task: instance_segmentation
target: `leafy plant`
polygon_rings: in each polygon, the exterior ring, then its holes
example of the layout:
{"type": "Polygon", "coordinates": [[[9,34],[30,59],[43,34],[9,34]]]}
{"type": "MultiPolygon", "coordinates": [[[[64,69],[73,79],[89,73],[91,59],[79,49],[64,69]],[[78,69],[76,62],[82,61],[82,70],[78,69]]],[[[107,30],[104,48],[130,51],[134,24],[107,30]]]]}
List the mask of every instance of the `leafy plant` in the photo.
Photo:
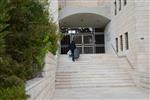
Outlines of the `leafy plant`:
{"type": "Polygon", "coordinates": [[[49,16],[48,12],[39,2],[32,0],[28,0],[24,1],[20,0],[10,0],[10,5],[12,9],[10,10],[9,11],[10,20],[8,21],[10,25],[9,29],[10,33],[6,36],[5,41],[6,39],[6,53],[16,62],[21,65],[24,72],[26,72],[25,78],[29,79],[30,78],[43,69],[45,54],[49,51],[55,54],[56,51],[58,46],[57,45],[58,37],[56,33],[57,33],[57,27],[54,23],[49,21],[49,16]],[[43,41],[47,39],[44,38],[49,38],[48,41],[43,41]]]}
{"type": "Polygon", "coordinates": [[[5,88],[0,88],[0,100],[26,100],[27,99],[25,93],[25,88],[22,84],[21,86],[19,85],[20,86],[16,86],[5,88]]]}
{"type": "Polygon", "coordinates": [[[9,19],[9,17],[7,13],[8,9],[7,8],[7,0],[0,0],[0,60],[2,60],[1,56],[2,58],[2,53],[4,53],[5,44],[4,37],[5,37],[7,33],[6,29],[8,26],[8,24],[6,23],[9,19]]]}
{"type": "Polygon", "coordinates": [[[51,52],[55,55],[58,47],[57,43],[60,38],[59,33],[58,35],[57,25],[51,20],[49,20],[49,15],[48,10],[46,7],[48,3],[42,3],[37,0],[0,0],[0,100],[23,100],[26,98],[24,88],[24,83],[25,81],[34,77],[42,71],[44,64],[44,59],[47,52],[51,52]]]}

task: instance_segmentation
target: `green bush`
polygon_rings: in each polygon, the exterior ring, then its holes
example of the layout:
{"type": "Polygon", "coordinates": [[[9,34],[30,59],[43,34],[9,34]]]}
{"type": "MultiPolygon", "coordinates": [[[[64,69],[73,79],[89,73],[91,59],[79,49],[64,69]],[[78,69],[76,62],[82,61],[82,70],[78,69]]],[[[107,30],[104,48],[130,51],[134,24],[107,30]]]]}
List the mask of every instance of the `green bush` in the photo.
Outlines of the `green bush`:
{"type": "Polygon", "coordinates": [[[28,79],[32,78],[35,74],[40,72],[42,70],[44,63],[45,54],[49,51],[55,54],[57,50],[57,43],[58,39],[57,30],[57,26],[53,22],[49,20],[48,10],[46,10],[42,4],[33,0],[10,0],[9,5],[11,8],[8,13],[10,17],[10,20],[8,21],[9,25],[8,29],[9,33],[5,37],[6,46],[5,51],[8,57],[9,56],[13,60],[11,64],[12,67],[12,65],[19,66],[14,70],[22,69],[21,73],[24,72],[24,74],[17,73],[19,77],[23,78],[28,79]],[[24,76],[19,76],[22,75],[24,76]]]}
{"type": "Polygon", "coordinates": [[[49,16],[48,9],[45,7],[47,3],[45,3],[41,4],[41,3],[35,0],[0,0],[0,100],[23,100],[25,99],[24,84],[25,81],[34,77],[38,74],[40,73],[43,68],[45,55],[49,52],[56,54],[57,49],[58,47],[57,42],[60,37],[57,33],[57,25],[51,20],[49,20],[49,16]]]}
{"type": "Polygon", "coordinates": [[[14,75],[15,76],[2,75],[0,75],[0,82],[1,80],[0,86],[5,87],[9,87],[21,85],[23,84],[23,81],[21,79],[14,75]]]}
{"type": "Polygon", "coordinates": [[[16,86],[4,88],[0,88],[0,100],[26,100],[27,99],[25,95],[25,87],[21,85],[20,86],[16,86]]]}
{"type": "Polygon", "coordinates": [[[6,12],[8,12],[7,5],[7,0],[0,0],[0,60],[2,60],[2,56],[4,52],[5,48],[5,42],[4,37],[5,37],[7,33],[6,29],[8,26],[8,24],[6,23],[9,19],[8,13],[6,12]]]}

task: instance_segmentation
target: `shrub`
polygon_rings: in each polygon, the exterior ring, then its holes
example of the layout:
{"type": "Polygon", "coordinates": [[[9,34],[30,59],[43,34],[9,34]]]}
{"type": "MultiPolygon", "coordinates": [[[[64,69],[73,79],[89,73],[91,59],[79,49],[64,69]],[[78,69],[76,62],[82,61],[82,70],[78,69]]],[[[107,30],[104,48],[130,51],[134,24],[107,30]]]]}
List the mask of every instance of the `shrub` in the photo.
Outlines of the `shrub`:
{"type": "Polygon", "coordinates": [[[0,75],[0,82],[1,80],[0,86],[4,87],[2,88],[7,87],[18,86],[19,84],[19,86],[23,84],[23,83],[22,79],[21,79],[14,75],[10,76],[6,75],[0,75]]]}
{"type": "Polygon", "coordinates": [[[34,77],[39,73],[40,73],[43,68],[44,64],[44,60],[46,53],[50,51],[54,54],[56,54],[57,48],[58,47],[57,42],[59,38],[59,36],[57,33],[57,27],[55,23],[51,20],[49,20],[49,18],[48,9],[44,7],[41,3],[35,0],[0,0],[0,100],[22,100],[26,99],[24,88],[24,83],[25,81],[34,77]]]}
{"type": "Polygon", "coordinates": [[[5,48],[5,42],[4,37],[5,37],[7,33],[6,29],[8,26],[8,24],[6,23],[9,19],[9,17],[7,11],[8,10],[7,7],[7,0],[0,0],[0,60],[2,60],[2,56],[4,52],[5,48]]]}
{"type": "Polygon", "coordinates": [[[0,100],[26,100],[27,99],[25,93],[25,87],[22,85],[18,86],[16,86],[4,88],[0,88],[0,100]]]}
{"type": "MultiPolygon", "coordinates": [[[[45,54],[49,51],[55,54],[58,46],[57,47],[58,35],[56,34],[57,32],[57,26],[51,21],[49,21],[49,17],[48,12],[43,6],[43,5],[36,1],[32,0],[10,0],[10,4],[9,2],[11,8],[9,11],[10,20],[8,22],[10,26],[8,27],[9,32],[5,38],[6,46],[6,54],[12,58],[14,63],[14,64],[19,65],[19,69],[20,67],[25,73],[25,75],[24,75],[26,79],[29,79],[35,74],[42,70],[44,63],[45,54]]],[[[18,77],[22,77],[24,76],[20,76],[18,77]]]]}

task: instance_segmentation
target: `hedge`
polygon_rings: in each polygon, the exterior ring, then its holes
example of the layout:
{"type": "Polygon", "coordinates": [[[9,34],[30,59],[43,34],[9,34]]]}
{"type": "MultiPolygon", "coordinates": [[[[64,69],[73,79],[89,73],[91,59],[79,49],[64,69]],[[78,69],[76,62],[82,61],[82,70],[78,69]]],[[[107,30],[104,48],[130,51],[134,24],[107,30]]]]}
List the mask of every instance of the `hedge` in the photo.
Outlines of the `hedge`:
{"type": "Polygon", "coordinates": [[[49,52],[56,54],[57,49],[58,47],[57,42],[59,38],[58,32],[57,29],[57,25],[53,22],[52,18],[49,18],[49,14],[47,6],[48,3],[42,3],[37,1],[39,0],[0,0],[0,100],[16,100],[20,100],[25,99],[24,85],[25,81],[26,81],[32,78],[36,77],[36,75],[40,74],[43,68],[45,55],[49,52]],[[13,99],[16,98],[18,99],[13,99]]]}

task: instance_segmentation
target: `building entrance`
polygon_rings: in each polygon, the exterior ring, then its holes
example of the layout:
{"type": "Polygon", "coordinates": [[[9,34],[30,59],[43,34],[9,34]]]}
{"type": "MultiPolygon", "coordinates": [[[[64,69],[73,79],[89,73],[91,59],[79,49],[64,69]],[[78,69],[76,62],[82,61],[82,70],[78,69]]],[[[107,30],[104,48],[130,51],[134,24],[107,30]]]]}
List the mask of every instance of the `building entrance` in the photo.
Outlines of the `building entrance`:
{"type": "Polygon", "coordinates": [[[86,30],[87,31],[76,30],[69,32],[69,30],[66,34],[66,32],[62,34],[64,34],[64,36],[61,42],[61,54],[66,54],[68,50],[68,45],[71,41],[75,41],[76,45],[76,46],[79,50],[81,54],[86,54],[101,53],[105,53],[104,40],[104,33],[101,31],[99,31],[99,32],[92,29],[90,30],[92,31],[86,30]]]}
{"type": "Polygon", "coordinates": [[[94,41],[95,43],[94,35],[92,34],[80,34],[78,35],[71,35],[71,41],[75,41],[77,47],[80,51],[80,53],[85,54],[94,53],[94,41]]]}

